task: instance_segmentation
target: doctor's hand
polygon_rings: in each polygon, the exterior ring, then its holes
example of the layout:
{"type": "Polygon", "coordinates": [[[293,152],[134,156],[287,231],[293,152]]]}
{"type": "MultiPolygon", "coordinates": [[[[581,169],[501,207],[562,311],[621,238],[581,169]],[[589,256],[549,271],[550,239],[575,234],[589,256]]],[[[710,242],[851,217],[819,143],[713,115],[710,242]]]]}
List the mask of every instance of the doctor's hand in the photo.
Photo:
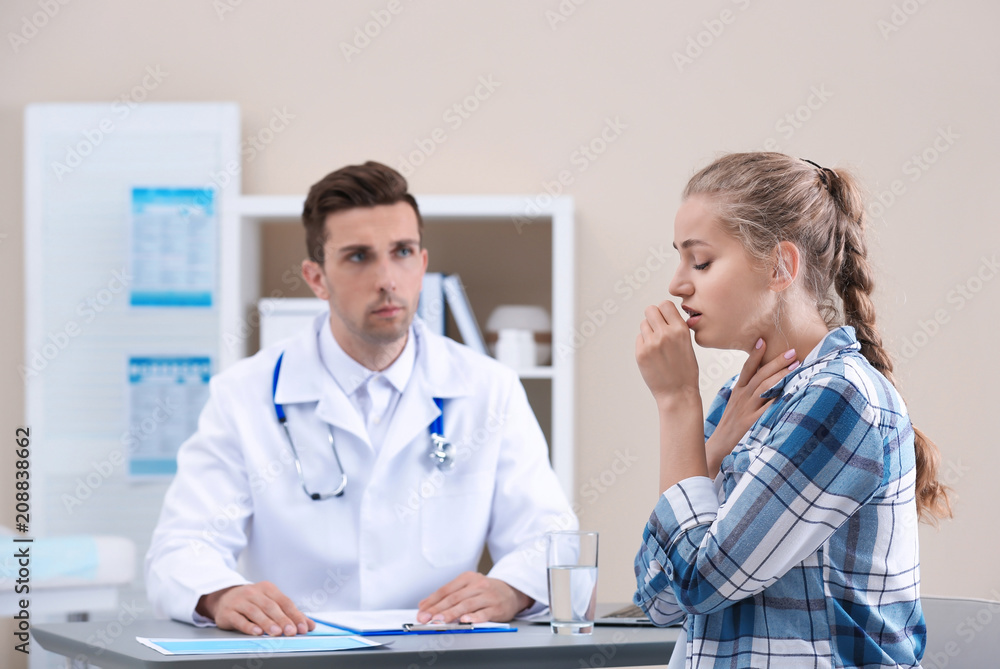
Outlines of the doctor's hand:
{"type": "Polygon", "coordinates": [[[417,621],[421,623],[437,620],[450,623],[457,620],[461,622],[506,622],[512,620],[515,615],[533,604],[534,600],[501,580],[491,578],[476,572],[464,572],[420,602],[417,621]]]}
{"type": "Polygon", "coordinates": [[[706,454],[710,475],[714,476],[719,472],[722,461],[736,446],[740,440],[772,403],[773,399],[763,399],[759,396],[771,388],[786,375],[798,367],[794,348],[766,363],[761,365],[766,349],[766,343],[760,338],[742,368],[738,378],[731,388],[731,394],[719,423],[706,443],[706,454]]]}
{"type": "Polygon", "coordinates": [[[219,629],[236,630],[249,635],[292,636],[305,633],[315,628],[315,622],[308,618],[272,583],[264,581],[257,583],[230,587],[202,596],[196,609],[197,613],[214,620],[219,629]]]}

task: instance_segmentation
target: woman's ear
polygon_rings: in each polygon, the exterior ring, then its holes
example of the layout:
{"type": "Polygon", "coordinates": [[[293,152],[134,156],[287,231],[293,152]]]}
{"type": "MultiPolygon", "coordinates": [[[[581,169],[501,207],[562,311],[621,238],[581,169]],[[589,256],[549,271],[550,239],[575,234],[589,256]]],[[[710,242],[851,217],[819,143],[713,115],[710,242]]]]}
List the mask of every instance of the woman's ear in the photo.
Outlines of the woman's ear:
{"type": "Polygon", "coordinates": [[[781,292],[788,288],[797,278],[800,268],[800,254],[798,249],[791,241],[783,241],[778,243],[772,255],[772,274],[770,287],[773,292],[781,292]]]}

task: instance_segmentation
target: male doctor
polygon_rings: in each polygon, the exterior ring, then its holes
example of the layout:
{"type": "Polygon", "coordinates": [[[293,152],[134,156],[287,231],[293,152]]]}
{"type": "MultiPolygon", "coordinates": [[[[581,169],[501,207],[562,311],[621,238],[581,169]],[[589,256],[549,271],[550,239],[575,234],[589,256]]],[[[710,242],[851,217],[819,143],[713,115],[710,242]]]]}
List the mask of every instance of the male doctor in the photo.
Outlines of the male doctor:
{"type": "Polygon", "coordinates": [[[177,475],[167,494],[145,563],[149,597],[158,611],[178,620],[254,634],[293,635],[314,628],[305,611],[419,608],[418,621],[504,621],[545,608],[547,595],[543,533],[578,526],[549,463],[545,441],[516,374],[489,358],[427,330],[415,314],[429,254],[421,245],[422,220],[403,176],[382,164],[370,162],[333,171],[310,189],[303,212],[309,258],[301,265],[305,281],[330,308],[299,336],[266,348],[215,377],[196,433],[179,450],[177,475]],[[484,543],[495,563],[487,576],[475,572],[484,543]]]}

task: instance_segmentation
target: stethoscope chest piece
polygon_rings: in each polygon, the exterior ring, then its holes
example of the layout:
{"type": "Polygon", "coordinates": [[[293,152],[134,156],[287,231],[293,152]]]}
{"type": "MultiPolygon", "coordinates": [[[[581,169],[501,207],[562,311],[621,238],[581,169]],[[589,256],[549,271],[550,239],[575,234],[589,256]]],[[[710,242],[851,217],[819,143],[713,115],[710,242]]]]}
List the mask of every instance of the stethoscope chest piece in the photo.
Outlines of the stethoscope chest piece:
{"type": "Polygon", "coordinates": [[[434,461],[436,467],[442,472],[451,470],[455,467],[454,450],[454,446],[449,442],[440,434],[433,432],[430,436],[432,443],[432,448],[428,455],[429,458],[434,461]]]}
{"type": "Polygon", "coordinates": [[[439,415],[434,420],[429,429],[432,446],[428,456],[433,461],[438,470],[444,472],[449,471],[455,467],[454,446],[444,438],[444,399],[435,397],[433,400],[439,411],[439,415]]]}

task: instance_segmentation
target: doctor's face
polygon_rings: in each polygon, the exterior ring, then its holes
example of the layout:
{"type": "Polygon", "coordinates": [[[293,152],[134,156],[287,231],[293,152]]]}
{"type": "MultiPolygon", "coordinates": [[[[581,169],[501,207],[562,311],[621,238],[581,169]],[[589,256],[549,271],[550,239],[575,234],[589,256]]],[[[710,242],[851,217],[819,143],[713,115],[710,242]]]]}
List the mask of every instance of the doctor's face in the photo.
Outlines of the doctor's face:
{"type": "Polygon", "coordinates": [[[350,355],[404,341],[418,304],[423,277],[427,264],[427,251],[421,248],[417,217],[412,207],[404,201],[395,204],[351,209],[329,214],[325,221],[324,265],[306,260],[303,273],[317,296],[328,301],[331,313],[331,329],[338,342],[350,355]]]}

